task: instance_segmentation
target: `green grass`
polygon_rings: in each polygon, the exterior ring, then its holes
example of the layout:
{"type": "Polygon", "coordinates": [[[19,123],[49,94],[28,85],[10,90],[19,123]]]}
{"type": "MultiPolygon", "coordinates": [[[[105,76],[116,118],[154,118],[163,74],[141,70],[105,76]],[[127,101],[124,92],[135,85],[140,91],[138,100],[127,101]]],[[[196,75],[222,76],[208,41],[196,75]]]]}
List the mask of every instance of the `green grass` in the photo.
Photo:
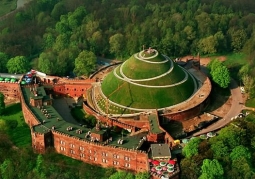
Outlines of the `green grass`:
{"type": "MultiPolygon", "coordinates": [[[[112,101],[118,104],[125,106],[134,108],[147,109],[155,109],[162,108],[176,104],[186,100],[193,94],[194,85],[193,81],[190,76],[187,81],[179,85],[171,87],[165,88],[153,88],[138,86],[119,79],[115,76],[113,72],[110,72],[107,76],[102,83],[102,90],[105,95],[112,101]]],[[[147,82],[140,82],[140,84],[152,85],[156,86],[161,85],[167,85],[179,82],[184,79],[184,73],[181,68],[176,65],[173,70],[170,74],[156,80],[152,80],[147,82]]],[[[105,101],[99,99],[98,101],[101,109],[104,110],[105,106],[105,101]]],[[[122,109],[114,113],[130,113],[126,110],[122,109]]],[[[146,69],[146,73],[152,73],[151,67],[146,69]]],[[[133,76],[137,77],[141,75],[134,72],[133,76]]],[[[121,74],[118,72],[119,68],[117,68],[117,74],[121,74]]],[[[129,67],[124,67],[127,69],[129,67]]],[[[116,109],[112,109],[116,111],[116,109]]]]}
{"type": "Polygon", "coordinates": [[[251,107],[255,108],[255,98],[253,98],[248,100],[247,100],[245,104],[247,107],[251,107]]]}
{"type": "Polygon", "coordinates": [[[8,127],[7,132],[11,139],[15,146],[16,145],[18,147],[24,146],[31,145],[31,135],[30,130],[27,124],[25,123],[24,118],[22,112],[20,103],[16,103],[18,104],[13,104],[6,107],[5,112],[0,118],[6,121],[9,120],[16,120],[18,124],[17,127],[13,128],[9,128],[8,127]]]}
{"type": "Polygon", "coordinates": [[[230,54],[226,56],[226,60],[224,61],[224,65],[225,65],[230,68],[231,67],[236,66],[245,65],[247,61],[247,59],[245,55],[246,54],[240,53],[234,53],[230,54]]]}
{"type": "Polygon", "coordinates": [[[128,77],[132,79],[142,79],[155,77],[165,73],[166,72],[170,69],[170,62],[163,63],[159,64],[153,64],[141,61],[132,56],[132,57],[127,60],[123,66],[123,68],[122,69],[124,74],[128,77]]]}
{"type": "Polygon", "coordinates": [[[85,118],[86,113],[85,113],[83,109],[81,108],[76,107],[77,108],[73,108],[71,111],[72,116],[78,121],[84,120],[85,118]]]}
{"type": "Polygon", "coordinates": [[[241,67],[247,63],[247,59],[245,55],[242,53],[234,53],[230,54],[226,56],[226,60],[222,63],[228,67],[231,77],[237,81],[238,82],[240,80],[238,74],[239,71],[241,67]]]}
{"type": "Polygon", "coordinates": [[[1,0],[0,3],[0,17],[16,9],[16,6],[17,0],[1,0]]]}

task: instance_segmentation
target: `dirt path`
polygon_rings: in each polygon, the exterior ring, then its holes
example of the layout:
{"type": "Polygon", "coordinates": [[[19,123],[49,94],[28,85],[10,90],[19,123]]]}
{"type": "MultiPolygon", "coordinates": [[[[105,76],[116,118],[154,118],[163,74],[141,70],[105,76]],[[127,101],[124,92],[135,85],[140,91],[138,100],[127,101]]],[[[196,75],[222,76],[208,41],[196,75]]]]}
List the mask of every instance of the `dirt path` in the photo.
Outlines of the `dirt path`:
{"type": "Polygon", "coordinates": [[[24,7],[26,3],[30,2],[31,1],[33,0],[17,0],[17,4],[16,9],[0,17],[0,21],[2,21],[8,17],[9,16],[13,14],[19,9],[24,7]]]}

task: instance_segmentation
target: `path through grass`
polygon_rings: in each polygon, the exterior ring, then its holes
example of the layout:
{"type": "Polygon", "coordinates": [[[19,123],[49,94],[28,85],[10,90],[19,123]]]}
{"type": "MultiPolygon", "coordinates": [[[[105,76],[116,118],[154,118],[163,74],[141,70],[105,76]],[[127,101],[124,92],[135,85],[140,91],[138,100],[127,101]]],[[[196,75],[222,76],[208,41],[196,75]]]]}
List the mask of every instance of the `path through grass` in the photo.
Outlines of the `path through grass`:
{"type": "Polygon", "coordinates": [[[17,0],[1,0],[0,3],[0,17],[16,9],[16,6],[17,0]]]}

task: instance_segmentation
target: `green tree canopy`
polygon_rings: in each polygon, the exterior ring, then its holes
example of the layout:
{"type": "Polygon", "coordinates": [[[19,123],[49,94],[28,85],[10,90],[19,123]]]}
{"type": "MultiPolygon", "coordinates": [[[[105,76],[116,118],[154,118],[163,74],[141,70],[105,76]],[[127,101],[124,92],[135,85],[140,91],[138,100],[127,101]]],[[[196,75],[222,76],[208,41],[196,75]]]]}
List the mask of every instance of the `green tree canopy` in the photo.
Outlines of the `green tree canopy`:
{"type": "Polygon", "coordinates": [[[17,56],[15,57],[10,59],[7,63],[7,68],[9,73],[26,73],[29,69],[30,71],[30,64],[27,58],[23,56],[17,56]]]}
{"type": "Polygon", "coordinates": [[[0,93],[0,115],[2,115],[5,109],[5,106],[4,97],[3,93],[0,93]]]}
{"type": "Polygon", "coordinates": [[[185,157],[191,157],[197,154],[198,154],[198,147],[201,140],[199,139],[201,138],[195,138],[191,140],[190,140],[188,144],[183,148],[182,153],[183,153],[185,157]]]}
{"type": "Polygon", "coordinates": [[[118,33],[110,37],[109,41],[110,47],[110,52],[116,54],[116,56],[120,56],[121,52],[124,48],[124,36],[122,34],[118,33]]]}
{"type": "Polygon", "coordinates": [[[200,179],[210,179],[223,178],[224,171],[222,166],[219,162],[218,160],[214,159],[212,160],[208,159],[204,159],[203,162],[201,169],[202,174],[201,175],[199,178],[200,179]]]}
{"type": "Polygon", "coordinates": [[[228,68],[224,65],[217,59],[213,59],[208,65],[208,67],[210,71],[211,77],[212,75],[212,80],[221,87],[223,88],[227,88],[230,82],[231,78],[230,79],[230,74],[228,68]]]}
{"type": "Polygon", "coordinates": [[[251,158],[251,154],[248,148],[243,146],[244,145],[240,145],[240,146],[235,147],[230,154],[230,158],[233,160],[237,160],[243,157],[247,159],[250,159],[251,158]]]}
{"type": "Polygon", "coordinates": [[[92,72],[95,70],[96,64],[96,57],[94,53],[89,51],[82,51],[75,60],[75,64],[74,73],[78,76],[84,75],[87,76],[92,72]]]}
{"type": "Polygon", "coordinates": [[[8,57],[5,53],[1,52],[0,53],[0,72],[5,73],[3,72],[7,72],[7,70],[6,65],[8,61],[8,57]]]}

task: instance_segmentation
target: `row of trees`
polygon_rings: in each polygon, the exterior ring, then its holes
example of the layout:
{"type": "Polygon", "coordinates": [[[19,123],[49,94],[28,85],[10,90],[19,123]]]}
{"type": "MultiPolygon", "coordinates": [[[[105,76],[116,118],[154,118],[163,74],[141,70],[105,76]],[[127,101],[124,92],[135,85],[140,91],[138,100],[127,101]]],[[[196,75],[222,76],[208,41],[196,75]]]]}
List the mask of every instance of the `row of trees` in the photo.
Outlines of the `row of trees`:
{"type": "MultiPolygon", "coordinates": [[[[16,15],[1,26],[0,41],[0,50],[10,58],[17,56],[26,56],[30,61],[34,59],[32,65],[36,68],[50,74],[65,75],[74,69],[76,64],[75,59],[78,58],[83,51],[92,52],[96,55],[113,55],[123,60],[130,55],[142,49],[143,44],[147,47],[151,46],[172,57],[176,57],[188,54],[193,54],[199,52],[203,54],[222,53],[242,50],[247,48],[249,52],[254,52],[254,41],[250,40],[254,33],[255,15],[253,9],[248,6],[254,4],[248,0],[242,1],[241,6],[239,0],[232,1],[230,8],[228,5],[228,0],[218,1],[193,0],[185,1],[174,0],[170,2],[166,0],[158,2],[154,0],[142,1],[129,1],[125,0],[120,2],[113,0],[101,1],[59,0],[40,0],[36,1],[32,1],[25,9],[20,11],[16,15]]],[[[85,72],[81,71],[76,68],[76,73],[86,74],[94,70],[95,63],[93,59],[88,58],[85,72]]]]}
{"type": "Polygon", "coordinates": [[[255,133],[254,112],[244,119],[238,119],[232,123],[228,126],[224,128],[219,132],[218,136],[211,138],[208,140],[203,140],[199,138],[194,138],[185,146],[183,150],[183,154],[185,157],[181,162],[182,174],[181,178],[186,179],[191,179],[226,178],[233,178],[231,179],[245,178],[249,179],[255,177],[254,163],[255,157],[255,133]]]}

